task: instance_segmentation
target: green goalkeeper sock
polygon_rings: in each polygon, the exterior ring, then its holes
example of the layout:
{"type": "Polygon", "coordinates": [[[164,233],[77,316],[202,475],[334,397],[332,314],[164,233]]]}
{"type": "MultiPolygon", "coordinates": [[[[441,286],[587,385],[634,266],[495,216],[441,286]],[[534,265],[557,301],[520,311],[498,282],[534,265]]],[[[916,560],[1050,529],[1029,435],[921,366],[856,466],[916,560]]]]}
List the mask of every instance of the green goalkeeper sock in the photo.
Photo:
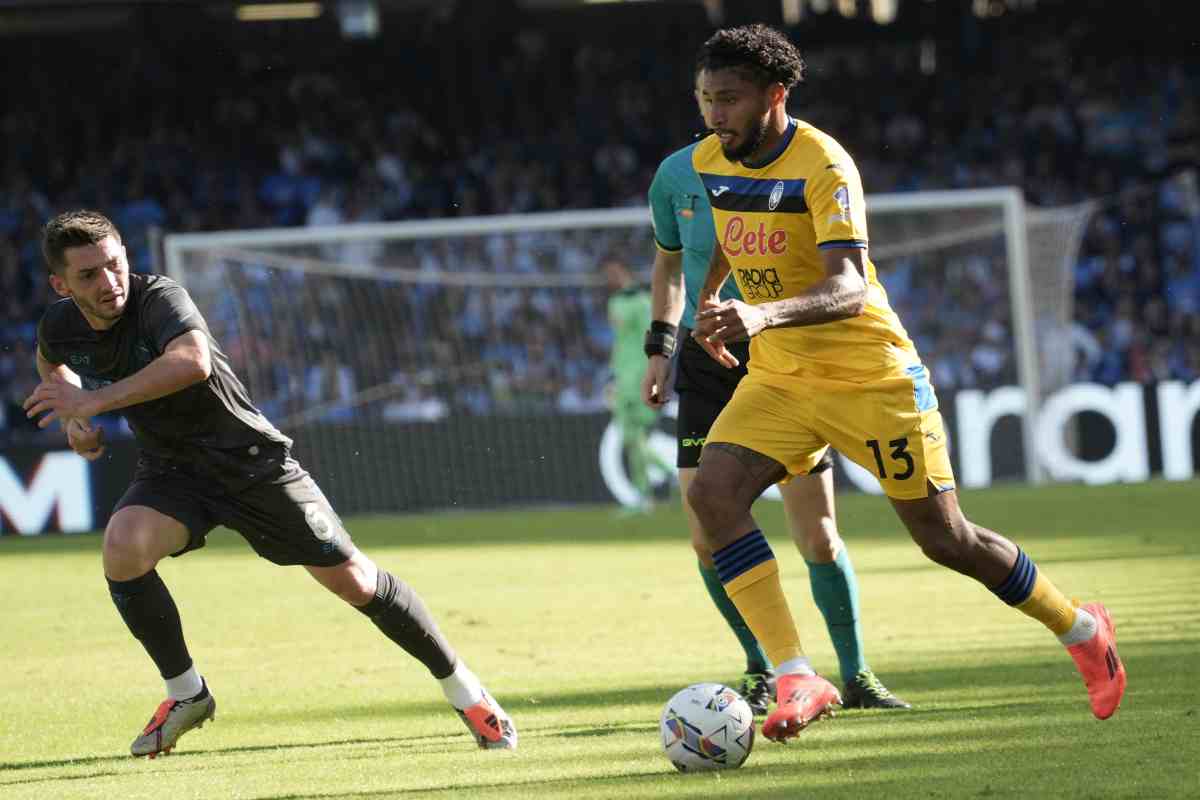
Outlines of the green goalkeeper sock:
{"type": "Polygon", "coordinates": [[[747,662],[746,671],[752,673],[766,673],[771,671],[772,667],[764,651],[737,608],[729,598],[715,568],[707,567],[700,561],[699,568],[705,587],[714,603],[737,638],[745,653],[747,662]]]}
{"type": "Polygon", "coordinates": [[[836,652],[843,681],[849,681],[860,671],[866,668],[859,615],[858,587],[855,573],[847,551],[844,547],[833,562],[821,564],[807,562],[813,599],[824,617],[833,646],[836,652]]]}

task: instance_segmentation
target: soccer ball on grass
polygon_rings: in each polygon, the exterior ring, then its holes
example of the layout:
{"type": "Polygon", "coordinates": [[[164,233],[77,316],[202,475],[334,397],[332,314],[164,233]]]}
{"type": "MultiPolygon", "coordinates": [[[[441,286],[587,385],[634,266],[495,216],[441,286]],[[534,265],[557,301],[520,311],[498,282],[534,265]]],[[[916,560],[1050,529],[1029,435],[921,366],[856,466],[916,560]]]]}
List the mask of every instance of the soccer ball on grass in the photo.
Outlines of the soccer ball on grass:
{"type": "Polygon", "coordinates": [[[667,703],[662,713],[660,727],[663,750],[669,760],[682,773],[736,768],[742,765],[750,753],[754,739],[754,717],[748,705],[734,690],[718,683],[702,683],[689,686],[676,693],[667,703]]]}

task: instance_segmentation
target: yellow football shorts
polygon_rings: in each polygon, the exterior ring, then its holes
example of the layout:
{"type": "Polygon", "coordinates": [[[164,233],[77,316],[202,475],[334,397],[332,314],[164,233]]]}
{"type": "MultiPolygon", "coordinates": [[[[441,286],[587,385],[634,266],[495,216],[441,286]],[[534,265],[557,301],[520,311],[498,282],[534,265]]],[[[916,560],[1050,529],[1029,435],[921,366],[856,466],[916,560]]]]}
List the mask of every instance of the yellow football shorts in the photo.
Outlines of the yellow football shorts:
{"type": "Polygon", "coordinates": [[[943,423],[925,366],[917,364],[891,377],[863,383],[825,379],[801,378],[756,373],[752,365],[708,433],[707,443],[724,442],[740,445],[779,461],[788,470],[788,477],[807,474],[817,464],[828,445],[877,476],[887,497],[903,500],[926,498],[931,483],[938,492],[955,488],[943,423]]]}

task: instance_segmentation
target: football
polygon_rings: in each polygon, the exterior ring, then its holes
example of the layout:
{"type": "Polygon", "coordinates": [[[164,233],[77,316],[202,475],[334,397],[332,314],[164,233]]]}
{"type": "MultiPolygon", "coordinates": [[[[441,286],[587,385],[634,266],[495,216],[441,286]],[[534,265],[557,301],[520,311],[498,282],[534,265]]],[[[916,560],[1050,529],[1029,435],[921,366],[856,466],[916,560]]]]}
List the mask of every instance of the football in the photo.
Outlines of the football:
{"type": "Polygon", "coordinates": [[[737,768],[741,766],[750,754],[754,739],[754,718],[749,706],[741,696],[731,688],[715,683],[702,683],[689,686],[676,693],[667,703],[662,713],[660,727],[663,750],[669,760],[680,772],[694,772],[737,768]]]}

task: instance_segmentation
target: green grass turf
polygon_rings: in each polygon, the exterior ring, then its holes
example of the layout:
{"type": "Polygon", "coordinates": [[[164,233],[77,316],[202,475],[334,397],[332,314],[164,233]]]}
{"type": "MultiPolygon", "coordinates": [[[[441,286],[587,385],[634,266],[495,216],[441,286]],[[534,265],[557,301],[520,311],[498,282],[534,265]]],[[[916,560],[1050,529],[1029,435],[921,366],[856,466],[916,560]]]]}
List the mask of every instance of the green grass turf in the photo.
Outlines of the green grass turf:
{"type": "MultiPolygon", "coordinates": [[[[704,595],[675,505],[645,517],[621,517],[606,508],[355,519],[349,526],[363,550],[418,588],[461,653],[515,718],[522,739],[517,753],[478,752],[426,672],[298,569],[280,569],[257,559],[235,533],[214,532],[206,549],[159,566],[180,607],[192,652],[219,702],[216,722],[186,736],[170,759],[133,760],[126,748],[161,698],[161,683],[111,607],[99,569],[99,536],[0,539],[0,798],[24,798],[460,798],[755,797],[888,798],[1195,797],[1200,795],[1200,714],[1194,671],[1200,645],[1200,482],[1135,486],[1012,488],[965,492],[962,503],[974,520],[1016,538],[1067,594],[1104,601],[1114,614],[1131,683],[1121,711],[1108,722],[1094,721],[1070,659],[1041,626],[997,602],[984,588],[923,560],[880,497],[840,496],[840,521],[860,576],[868,657],[884,682],[916,706],[911,712],[846,712],[814,726],[787,748],[759,739],[745,767],[730,773],[676,775],[659,750],[657,723],[662,704],[679,687],[702,680],[735,681],[741,666],[739,648],[704,595]]],[[[807,650],[820,670],[835,673],[836,660],[810,595],[804,565],[788,542],[779,505],[760,502],[757,513],[775,548],[807,650]]]]}

